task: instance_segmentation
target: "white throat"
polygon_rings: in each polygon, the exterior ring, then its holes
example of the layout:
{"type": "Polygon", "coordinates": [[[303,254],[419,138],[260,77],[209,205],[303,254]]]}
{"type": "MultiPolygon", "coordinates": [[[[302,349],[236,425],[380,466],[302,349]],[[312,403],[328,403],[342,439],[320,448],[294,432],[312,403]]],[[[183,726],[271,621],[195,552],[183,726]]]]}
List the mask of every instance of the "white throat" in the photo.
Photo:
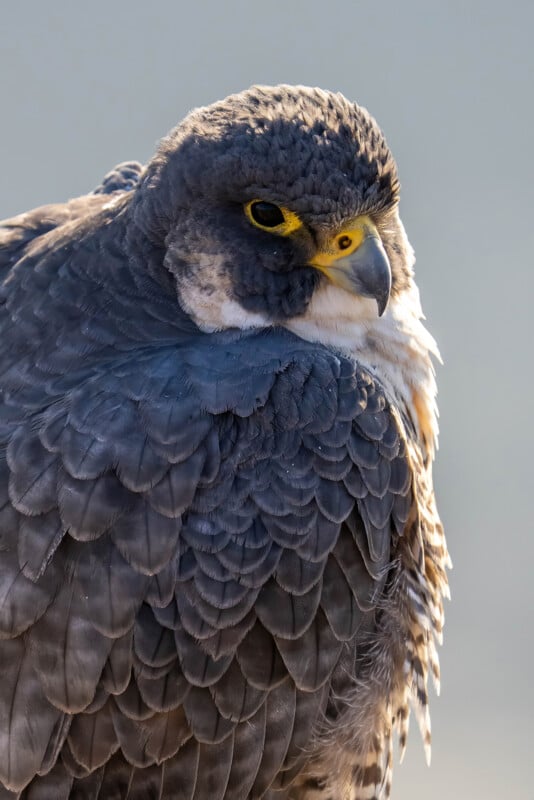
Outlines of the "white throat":
{"type": "Polygon", "coordinates": [[[383,316],[378,318],[376,301],[355,296],[331,284],[325,284],[315,292],[305,314],[286,322],[284,326],[302,338],[322,343],[355,359],[378,377],[390,399],[403,407],[409,413],[430,456],[437,443],[438,426],[437,421],[436,386],[431,355],[440,360],[437,344],[422,323],[423,316],[417,287],[413,284],[397,298],[391,300],[383,316]]]}

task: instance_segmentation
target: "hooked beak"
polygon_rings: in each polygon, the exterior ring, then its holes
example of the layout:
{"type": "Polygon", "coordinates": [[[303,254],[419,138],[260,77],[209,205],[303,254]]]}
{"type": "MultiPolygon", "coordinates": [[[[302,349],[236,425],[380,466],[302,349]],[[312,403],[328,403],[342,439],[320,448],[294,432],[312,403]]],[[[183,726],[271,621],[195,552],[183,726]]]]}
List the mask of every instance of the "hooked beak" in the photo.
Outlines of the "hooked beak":
{"type": "Polygon", "coordinates": [[[392,277],[390,263],[375,225],[367,216],[361,216],[350,227],[339,232],[327,242],[325,247],[320,249],[308,263],[323,272],[332,283],[352,293],[375,299],[377,303],[379,317],[385,312],[390,297],[392,277]]]}

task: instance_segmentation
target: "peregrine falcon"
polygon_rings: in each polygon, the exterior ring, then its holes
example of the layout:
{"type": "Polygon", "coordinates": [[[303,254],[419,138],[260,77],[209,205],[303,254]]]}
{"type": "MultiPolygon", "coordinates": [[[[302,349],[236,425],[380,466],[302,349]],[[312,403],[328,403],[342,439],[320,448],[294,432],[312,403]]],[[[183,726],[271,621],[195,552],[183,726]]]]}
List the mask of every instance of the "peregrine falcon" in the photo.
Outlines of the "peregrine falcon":
{"type": "Polygon", "coordinates": [[[390,796],[393,738],[405,745],[410,707],[417,715],[427,750],[430,744],[427,678],[440,679],[435,644],[441,638],[448,555],[434,499],[431,470],[437,432],[432,338],[425,328],[413,272],[413,255],[398,213],[399,187],[395,162],[373,117],[341,95],[303,87],[256,87],[194,111],[165,138],[148,166],[120,164],[93,193],[60,205],[46,206],[6,221],[0,229],[0,796],[25,800],[384,800],[390,796]]]}

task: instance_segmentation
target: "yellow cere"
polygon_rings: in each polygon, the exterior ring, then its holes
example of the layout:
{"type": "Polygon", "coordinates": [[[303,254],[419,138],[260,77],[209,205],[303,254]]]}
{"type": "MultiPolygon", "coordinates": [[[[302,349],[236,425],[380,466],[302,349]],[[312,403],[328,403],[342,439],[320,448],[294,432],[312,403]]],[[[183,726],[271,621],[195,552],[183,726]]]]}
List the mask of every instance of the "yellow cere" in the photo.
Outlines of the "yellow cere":
{"type": "Polygon", "coordinates": [[[304,225],[296,213],[284,206],[279,206],[264,200],[257,198],[246,203],[244,207],[245,213],[250,222],[256,227],[274,234],[282,236],[289,236],[304,225]],[[262,224],[259,220],[254,218],[252,211],[257,204],[267,205],[276,208],[280,212],[281,220],[279,224],[262,224]]]}

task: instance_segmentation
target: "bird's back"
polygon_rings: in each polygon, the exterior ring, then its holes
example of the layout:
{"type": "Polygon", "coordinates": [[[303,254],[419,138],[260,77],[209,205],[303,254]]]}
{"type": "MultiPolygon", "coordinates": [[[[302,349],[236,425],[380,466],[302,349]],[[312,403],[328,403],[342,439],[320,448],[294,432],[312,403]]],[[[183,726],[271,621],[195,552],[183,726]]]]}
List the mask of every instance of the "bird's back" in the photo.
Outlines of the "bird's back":
{"type": "Polygon", "coordinates": [[[128,192],[134,188],[142,173],[142,166],[136,162],[123,162],[107,173],[102,182],[89,194],[74,199],[68,202],[46,205],[5,220],[0,223],[0,280],[4,279],[13,265],[22,258],[28,247],[34,240],[70,222],[74,222],[88,214],[96,212],[108,203],[117,193],[128,192]]]}

